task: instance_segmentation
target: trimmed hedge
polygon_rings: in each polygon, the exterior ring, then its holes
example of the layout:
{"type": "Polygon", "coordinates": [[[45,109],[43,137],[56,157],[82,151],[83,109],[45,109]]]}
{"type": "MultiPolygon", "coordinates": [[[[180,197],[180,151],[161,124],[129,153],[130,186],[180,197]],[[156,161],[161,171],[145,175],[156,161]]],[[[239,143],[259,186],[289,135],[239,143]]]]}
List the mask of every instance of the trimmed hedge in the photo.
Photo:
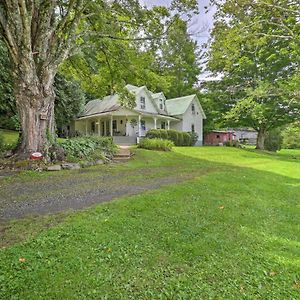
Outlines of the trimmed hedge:
{"type": "Polygon", "coordinates": [[[158,138],[151,138],[153,139],[147,138],[143,138],[145,139],[141,139],[139,145],[138,143],[138,148],[141,148],[151,150],[170,151],[171,151],[174,144],[172,141],[158,138]]]}
{"type": "Polygon", "coordinates": [[[146,137],[147,138],[152,139],[156,139],[169,140],[173,142],[175,146],[194,146],[198,139],[198,135],[196,133],[190,132],[183,132],[174,130],[156,129],[152,129],[147,132],[146,137]]]}

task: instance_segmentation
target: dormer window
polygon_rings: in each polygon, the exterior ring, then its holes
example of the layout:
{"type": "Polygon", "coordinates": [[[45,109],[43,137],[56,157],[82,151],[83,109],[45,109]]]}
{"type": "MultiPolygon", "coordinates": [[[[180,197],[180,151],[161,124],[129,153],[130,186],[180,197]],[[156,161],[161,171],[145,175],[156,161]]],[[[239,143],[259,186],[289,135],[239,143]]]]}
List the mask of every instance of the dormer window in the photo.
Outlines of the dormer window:
{"type": "Polygon", "coordinates": [[[192,114],[195,114],[195,106],[193,102],[191,108],[192,114]]]}
{"type": "Polygon", "coordinates": [[[163,103],[163,99],[159,99],[159,107],[162,111],[164,106],[163,103]]]}
{"type": "Polygon", "coordinates": [[[140,107],[141,109],[145,109],[146,108],[145,97],[140,97],[140,107]]]}

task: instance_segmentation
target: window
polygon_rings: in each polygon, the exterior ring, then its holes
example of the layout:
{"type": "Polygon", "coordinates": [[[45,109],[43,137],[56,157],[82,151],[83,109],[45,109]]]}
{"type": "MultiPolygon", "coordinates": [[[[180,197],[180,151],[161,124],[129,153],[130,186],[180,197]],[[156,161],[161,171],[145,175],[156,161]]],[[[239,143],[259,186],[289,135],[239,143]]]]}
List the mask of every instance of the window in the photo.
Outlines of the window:
{"type": "Polygon", "coordinates": [[[165,129],[166,128],[166,124],[163,120],[161,123],[161,129],[165,129]]]}
{"type": "Polygon", "coordinates": [[[195,132],[195,127],[193,123],[191,126],[191,131],[194,132],[195,132]]]}
{"type": "Polygon", "coordinates": [[[146,130],[146,125],[145,120],[141,120],[141,124],[139,125],[141,125],[141,129],[144,130],[146,130]]]}
{"type": "Polygon", "coordinates": [[[160,103],[159,102],[159,107],[162,111],[163,109],[163,100],[161,99],[159,99],[160,103]]]}
{"type": "Polygon", "coordinates": [[[113,120],[112,125],[114,131],[118,130],[117,129],[117,121],[115,120],[113,120]]]}
{"type": "Polygon", "coordinates": [[[141,109],[145,109],[146,107],[145,101],[145,97],[140,97],[140,107],[141,109]]]}
{"type": "Polygon", "coordinates": [[[218,135],[215,137],[219,139],[220,137],[220,135],[218,135]]]}
{"type": "Polygon", "coordinates": [[[122,125],[123,124],[123,120],[120,120],[120,124],[122,125]]]}
{"type": "Polygon", "coordinates": [[[191,107],[192,113],[193,114],[195,114],[195,107],[194,102],[191,107]]]}

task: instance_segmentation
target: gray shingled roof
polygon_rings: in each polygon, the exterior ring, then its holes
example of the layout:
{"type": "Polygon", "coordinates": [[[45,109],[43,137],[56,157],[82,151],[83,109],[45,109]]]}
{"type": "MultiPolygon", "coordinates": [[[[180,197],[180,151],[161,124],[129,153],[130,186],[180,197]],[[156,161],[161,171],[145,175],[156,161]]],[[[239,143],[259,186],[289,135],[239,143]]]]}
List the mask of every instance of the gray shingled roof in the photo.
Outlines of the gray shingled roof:
{"type": "Polygon", "coordinates": [[[86,116],[113,111],[117,111],[120,106],[118,102],[118,96],[116,93],[115,95],[107,96],[102,99],[98,99],[90,101],[85,105],[85,109],[82,115],[82,116],[86,116]]]}
{"type": "MultiPolygon", "coordinates": [[[[98,99],[90,101],[85,105],[85,109],[81,116],[81,117],[85,116],[90,116],[95,115],[101,113],[109,112],[118,110],[120,107],[118,100],[119,97],[118,94],[107,96],[102,99],[98,99]]],[[[197,95],[190,95],[188,96],[170,99],[167,99],[165,103],[166,111],[161,110],[157,106],[158,113],[163,115],[176,116],[184,114],[193,100],[197,95]]],[[[147,88],[144,86],[138,87],[133,85],[127,84],[126,87],[130,92],[137,93],[144,88],[147,88]]],[[[153,93],[150,91],[152,97],[155,98],[161,97],[162,93],[153,93]]],[[[205,115],[201,107],[201,109],[205,119],[205,115]]]]}
{"type": "Polygon", "coordinates": [[[168,114],[173,115],[180,115],[185,113],[192,101],[196,96],[197,95],[190,95],[188,96],[170,99],[166,100],[166,105],[168,113],[168,114]]]}

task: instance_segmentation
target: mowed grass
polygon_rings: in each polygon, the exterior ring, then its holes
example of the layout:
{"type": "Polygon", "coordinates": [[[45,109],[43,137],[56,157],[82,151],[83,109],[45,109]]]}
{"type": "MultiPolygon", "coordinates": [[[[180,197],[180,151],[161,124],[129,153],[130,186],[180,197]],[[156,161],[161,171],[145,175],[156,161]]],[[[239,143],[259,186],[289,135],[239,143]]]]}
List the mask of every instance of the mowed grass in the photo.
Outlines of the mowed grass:
{"type": "MultiPolygon", "coordinates": [[[[0,134],[2,134],[4,138],[4,143],[9,145],[13,145],[17,144],[19,136],[19,132],[11,130],[3,129],[0,128],[0,134]]],[[[62,142],[66,139],[62,138],[57,138],[58,142],[62,142]]]]}
{"type": "Polygon", "coordinates": [[[2,134],[4,138],[4,143],[7,144],[16,144],[18,140],[19,134],[17,131],[15,131],[4,129],[0,129],[0,134],[2,134]]]}
{"type": "MultiPolygon", "coordinates": [[[[217,147],[198,148],[177,148],[171,153],[154,152],[145,150],[137,150],[135,158],[126,165],[102,167],[126,177],[126,171],[140,169],[146,166],[160,172],[161,168],[169,168],[171,173],[185,173],[189,170],[195,177],[185,182],[135,196],[123,198],[68,215],[61,224],[44,231],[25,242],[2,249],[0,253],[0,299],[15,299],[300,299],[300,157],[298,152],[279,154],[278,155],[238,149],[217,147]]],[[[22,221],[13,221],[13,225],[22,233],[22,221]]]]}

